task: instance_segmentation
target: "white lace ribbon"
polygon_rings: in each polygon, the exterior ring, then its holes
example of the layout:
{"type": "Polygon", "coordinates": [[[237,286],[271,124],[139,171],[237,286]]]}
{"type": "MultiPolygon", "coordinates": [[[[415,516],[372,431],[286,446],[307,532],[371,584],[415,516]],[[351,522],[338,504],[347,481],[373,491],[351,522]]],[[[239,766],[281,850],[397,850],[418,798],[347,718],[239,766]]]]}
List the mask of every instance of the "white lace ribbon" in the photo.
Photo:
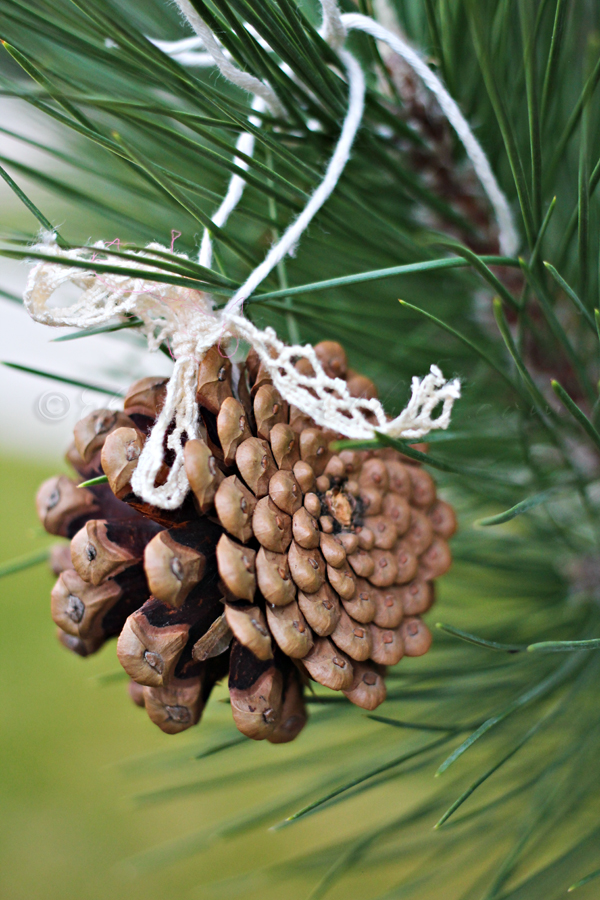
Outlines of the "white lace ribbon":
{"type": "MultiPolygon", "coordinates": [[[[214,311],[209,297],[199,291],[152,281],[152,250],[165,251],[160,245],[150,245],[137,262],[112,258],[114,266],[140,267],[140,278],[112,273],[95,274],[91,250],[63,250],[55,243],[40,245],[39,250],[65,260],[90,260],[90,271],[58,263],[40,261],[31,270],[23,302],[34,320],[50,325],[85,328],[135,314],[141,321],[140,330],[146,335],[150,349],[156,349],[167,340],[175,360],[164,406],[139,459],[132,481],[133,490],[146,501],[167,510],[180,506],[189,488],[183,465],[183,439],[199,437],[199,414],[196,398],[198,365],[207,349],[220,341],[224,348],[228,338],[240,338],[253,346],[282,396],[324,427],[353,439],[373,439],[378,431],[397,438],[419,439],[432,430],[448,427],[453,402],[461,395],[459,381],[446,382],[436,365],[423,379],[413,378],[411,399],[403,412],[389,422],[380,400],[351,397],[345,380],[327,376],[312,346],[286,346],[271,327],[261,330],[236,311],[214,311]],[[65,308],[49,307],[54,292],[68,282],[82,290],[79,301],[65,308]],[[176,454],[165,485],[153,486],[162,462],[165,437],[173,423],[174,427],[166,439],[166,446],[176,454]],[[295,365],[299,358],[308,359],[314,374],[302,374],[295,365]],[[436,418],[433,412],[441,406],[436,418]]],[[[94,244],[94,255],[102,256],[103,243],[94,244]]]]}

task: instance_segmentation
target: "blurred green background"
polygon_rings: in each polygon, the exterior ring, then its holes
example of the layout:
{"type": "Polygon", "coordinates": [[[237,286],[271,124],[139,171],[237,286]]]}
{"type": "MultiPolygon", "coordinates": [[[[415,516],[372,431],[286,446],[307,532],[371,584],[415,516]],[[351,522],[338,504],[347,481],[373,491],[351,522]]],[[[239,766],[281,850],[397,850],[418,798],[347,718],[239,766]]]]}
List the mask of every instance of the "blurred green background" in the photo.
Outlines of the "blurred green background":
{"type": "MultiPolygon", "coordinates": [[[[0,845],[0,896],[14,900],[45,898],[165,897],[174,885],[173,873],[137,883],[112,869],[118,861],[153,839],[156,823],[127,803],[128,786],[118,766],[124,759],[147,750],[161,750],[165,737],[133,708],[122,683],[100,687],[96,675],[115,669],[114,643],[88,661],[72,656],[53,639],[54,627],[49,615],[49,591],[53,579],[44,565],[2,579],[2,628],[0,632],[0,678],[6,689],[0,709],[0,790],[3,824],[0,845]]],[[[40,546],[40,529],[32,502],[39,481],[53,473],[45,467],[4,457],[0,469],[0,479],[3,515],[0,526],[1,559],[10,559],[40,546]]],[[[166,828],[175,827],[178,814],[163,815],[166,828]]]]}
{"type": "MultiPolygon", "coordinates": [[[[118,673],[114,641],[93,657],[84,660],[66,651],[55,638],[49,611],[49,593],[54,579],[44,564],[1,579],[0,679],[5,688],[0,710],[0,794],[0,897],[10,900],[64,900],[68,898],[142,900],[214,896],[208,881],[226,879],[230,873],[257,869],[301,847],[303,851],[332,836],[332,824],[337,837],[382,814],[382,804],[392,807],[385,787],[360,800],[345,827],[337,809],[277,835],[266,827],[283,816],[273,812],[280,796],[292,796],[320,778],[332,761],[326,746],[334,736],[336,747],[347,735],[349,755],[375,733],[395,731],[366,720],[361,711],[341,722],[334,735],[318,725],[321,709],[314,714],[312,726],[291,746],[246,743],[218,755],[195,759],[196,755],[237,737],[226,705],[213,695],[200,728],[178,736],[164,736],[132,702],[118,673]],[[193,854],[205,847],[204,834],[225,817],[229,821],[250,803],[263,804],[268,820],[255,834],[213,844],[209,853],[193,854]],[[131,863],[130,857],[184,835],[192,835],[182,855],[164,867],[159,853],[149,870],[147,858],[131,863]],[[164,803],[144,803],[142,795],[157,789],[165,790],[164,803]],[[179,795],[178,785],[194,784],[179,795]],[[298,766],[289,770],[289,761],[297,758],[298,766]]],[[[38,549],[46,539],[35,516],[34,497],[40,481],[54,473],[57,468],[3,456],[0,468],[0,493],[3,513],[0,523],[0,562],[38,549]]],[[[305,897],[316,873],[311,869],[286,891],[286,897],[305,897]]],[[[260,878],[243,886],[244,896],[266,895],[260,878]]],[[[236,884],[225,883],[216,895],[236,896],[236,884]]],[[[377,872],[365,873],[371,889],[378,886],[377,872]]],[[[402,805],[416,800],[412,790],[402,798],[402,805]]],[[[244,812],[238,826],[243,830],[244,812]]]]}
{"type": "MultiPolygon", "coordinates": [[[[335,783],[362,758],[368,745],[373,764],[411,746],[413,737],[367,719],[362,710],[338,718],[334,729],[326,727],[345,707],[312,707],[310,727],[292,745],[280,746],[238,740],[221,688],[212,697],[199,728],[177,736],[165,736],[131,703],[116,660],[114,641],[88,660],[67,652],[55,638],[48,597],[54,579],[45,564],[1,579],[0,680],[6,688],[0,710],[0,801],[3,827],[0,831],[0,897],[15,900],[84,898],[88,900],[169,900],[176,897],[282,897],[282,884],[276,876],[291,876],[285,887],[286,900],[305,898],[340,841],[425,799],[437,787],[429,771],[394,790],[385,782],[354,798],[342,811],[337,806],[281,832],[271,832],[268,827],[301,806],[304,794],[335,783]],[[277,873],[267,867],[295,855],[299,861],[277,873]],[[209,834],[222,821],[230,831],[215,841],[209,834]],[[218,755],[210,752],[230,742],[236,744],[218,755]],[[255,829],[250,828],[250,806],[255,829]]],[[[40,481],[54,473],[57,467],[4,456],[0,468],[0,491],[3,513],[0,523],[0,562],[31,552],[47,542],[35,515],[34,496],[40,481]]],[[[390,874],[410,871],[414,862],[410,854],[387,851],[377,862],[353,869],[353,887],[331,893],[355,899],[389,888],[390,874]]]]}

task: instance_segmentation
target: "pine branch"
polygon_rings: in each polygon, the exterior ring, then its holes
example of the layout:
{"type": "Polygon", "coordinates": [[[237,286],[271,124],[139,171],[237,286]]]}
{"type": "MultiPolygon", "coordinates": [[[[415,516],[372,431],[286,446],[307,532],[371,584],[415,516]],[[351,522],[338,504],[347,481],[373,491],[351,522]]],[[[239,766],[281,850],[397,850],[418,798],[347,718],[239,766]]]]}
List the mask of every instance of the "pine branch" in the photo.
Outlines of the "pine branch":
{"type": "MultiPolygon", "coordinates": [[[[261,835],[263,869],[224,880],[220,889],[280,897],[297,889],[321,898],[337,885],[366,897],[520,898],[549,900],[597,878],[597,751],[598,601],[599,347],[598,205],[600,114],[595,103],[600,70],[593,34],[600,23],[593,5],[551,0],[513,4],[470,0],[389,0],[398,28],[427,53],[474,128],[520,220],[526,242],[522,260],[499,255],[492,211],[439,107],[410,70],[362,37],[352,43],[369,81],[365,119],[340,184],[292,256],[245,308],[255,320],[306,341],[344,338],[353,366],[375,378],[391,414],[404,406],[412,376],[437,363],[460,378],[464,389],[449,432],[432,436],[432,448],[382,440],[343,445],[375,450],[390,444],[431,470],[460,510],[461,530],[453,545],[455,568],[442,584],[439,627],[433,652],[417,666],[407,659],[388,675],[390,689],[383,714],[362,718],[345,700],[318,687],[310,698],[312,729],[293,755],[268,756],[225,725],[224,705],[211,701],[205,715],[207,732],[184,752],[200,761],[196,776],[140,796],[143,804],[217,791],[213,822],[189,810],[189,835],[143,852],[137,864],[153,868],[199,853],[198,873],[216,836],[233,842],[252,832],[261,835]],[[308,826],[297,825],[293,858],[265,829],[309,817],[321,829],[316,847],[308,826]],[[259,780],[268,799],[254,803],[247,788],[259,780]],[[434,769],[446,772],[432,787],[434,769]]],[[[0,75],[0,87],[41,125],[34,141],[13,122],[0,132],[25,141],[35,161],[3,155],[0,170],[6,185],[45,230],[60,221],[62,246],[83,247],[92,239],[119,237],[120,245],[92,264],[98,273],[140,273],[126,264],[152,239],[167,244],[174,229],[188,258],[159,252],[150,264],[155,282],[212,293],[222,305],[302,207],[322,176],[344,117],[347,90],[337,56],[318,34],[319,9],[286,0],[198,0],[194,2],[240,68],[271,83],[287,115],[256,114],[261,125],[249,125],[250,99],[207,70],[187,68],[154,45],[148,36],[164,35],[165,16],[180,38],[189,34],[164,3],[50,0],[0,0],[5,45],[22,74],[0,75]],[[210,222],[232,173],[245,175],[247,190],[225,229],[210,222]],[[212,230],[219,268],[205,269],[195,262],[203,226],[212,230]],[[234,151],[235,136],[247,128],[257,140],[253,157],[234,151]]],[[[36,234],[16,234],[4,212],[2,254],[17,259],[55,259],[29,246],[36,234]]],[[[63,341],[138,327],[135,319],[64,335],[63,341]]],[[[42,559],[42,551],[1,567],[7,575],[42,559]]],[[[236,850],[230,852],[232,871],[248,869],[236,850]]],[[[97,390],[83,375],[62,382],[97,390]]],[[[48,379],[52,374],[11,363],[13,367],[48,379]]],[[[170,750],[175,773],[182,758],[170,750]]]]}

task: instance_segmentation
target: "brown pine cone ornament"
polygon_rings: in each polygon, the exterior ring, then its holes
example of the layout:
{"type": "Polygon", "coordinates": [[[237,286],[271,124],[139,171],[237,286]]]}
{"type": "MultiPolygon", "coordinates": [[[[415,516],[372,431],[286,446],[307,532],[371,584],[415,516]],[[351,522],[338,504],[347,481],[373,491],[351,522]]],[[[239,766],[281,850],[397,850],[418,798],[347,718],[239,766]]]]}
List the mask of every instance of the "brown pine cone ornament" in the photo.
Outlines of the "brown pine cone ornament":
{"type": "MultiPolygon", "coordinates": [[[[421,617],[434,602],[434,581],[450,567],[448,541],[457,527],[453,508],[437,498],[433,478],[419,466],[393,450],[332,452],[329,445],[336,437],[282,399],[253,350],[243,365],[235,365],[213,346],[200,365],[197,391],[202,439],[188,440],[183,451],[190,492],[180,508],[169,512],[149,505],[132,492],[131,477],[165,397],[165,379],[146,378],[130,387],[121,413],[100,409],[77,424],[67,458],[78,474],[74,481],[63,475],[43,483],[36,498],[40,517],[48,532],[71,539],[70,559],[63,547],[52,554],[52,565],[58,579],[52,593],[51,612],[63,644],[83,656],[97,651],[110,637],[117,637],[117,657],[131,679],[130,696],[165,733],[177,733],[197,723],[214,684],[228,674],[232,714],[239,731],[251,738],[280,743],[293,740],[307,722],[302,690],[310,679],[345,695],[352,703],[372,711],[386,698],[385,671],[406,656],[420,656],[428,651],[432,637],[421,617]],[[109,483],[79,489],[76,483],[104,474],[109,483]]],[[[373,383],[348,369],[342,346],[325,341],[314,348],[328,375],[346,379],[353,396],[376,396],[373,383]]],[[[169,451],[155,483],[162,484],[168,473],[169,451]]]]}

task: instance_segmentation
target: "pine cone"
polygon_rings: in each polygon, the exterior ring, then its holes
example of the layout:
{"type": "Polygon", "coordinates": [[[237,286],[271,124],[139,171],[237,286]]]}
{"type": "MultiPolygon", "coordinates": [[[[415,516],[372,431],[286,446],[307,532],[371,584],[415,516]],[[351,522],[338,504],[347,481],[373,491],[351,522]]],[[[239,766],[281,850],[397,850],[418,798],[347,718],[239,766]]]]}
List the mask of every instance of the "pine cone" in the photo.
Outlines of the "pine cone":
{"type": "MultiPolygon", "coordinates": [[[[437,498],[435,484],[428,473],[392,449],[334,454],[328,447],[335,436],[283,401],[253,350],[243,366],[235,366],[213,346],[200,365],[197,394],[203,439],[187,441],[183,452],[191,491],[180,509],[170,512],[151,507],[131,492],[131,478],[146,439],[165,399],[165,379],[144,379],[130,387],[121,413],[100,409],[77,424],[67,459],[86,480],[105,472],[109,483],[82,489],[64,475],[45,482],[38,491],[38,512],[47,531],[71,539],[71,561],[61,549],[52,555],[52,565],[59,578],[52,592],[52,615],[64,645],[84,656],[96,651],[109,637],[118,636],[117,655],[131,681],[130,696],[164,732],[176,733],[196,724],[214,684],[228,672],[231,707],[236,725],[247,737],[279,743],[294,739],[307,719],[302,693],[309,678],[344,694],[353,703],[371,711],[386,699],[385,671],[404,656],[419,656],[428,651],[432,636],[421,618],[434,601],[434,580],[448,569],[451,559],[447,541],[457,526],[452,507],[437,498]]],[[[315,350],[328,374],[346,379],[354,396],[375,396],[373,382],[348,370],[342,346],[324,341],[315,350]]],[[[157,483],[168,475],[168,450],[157,483]]]]}

